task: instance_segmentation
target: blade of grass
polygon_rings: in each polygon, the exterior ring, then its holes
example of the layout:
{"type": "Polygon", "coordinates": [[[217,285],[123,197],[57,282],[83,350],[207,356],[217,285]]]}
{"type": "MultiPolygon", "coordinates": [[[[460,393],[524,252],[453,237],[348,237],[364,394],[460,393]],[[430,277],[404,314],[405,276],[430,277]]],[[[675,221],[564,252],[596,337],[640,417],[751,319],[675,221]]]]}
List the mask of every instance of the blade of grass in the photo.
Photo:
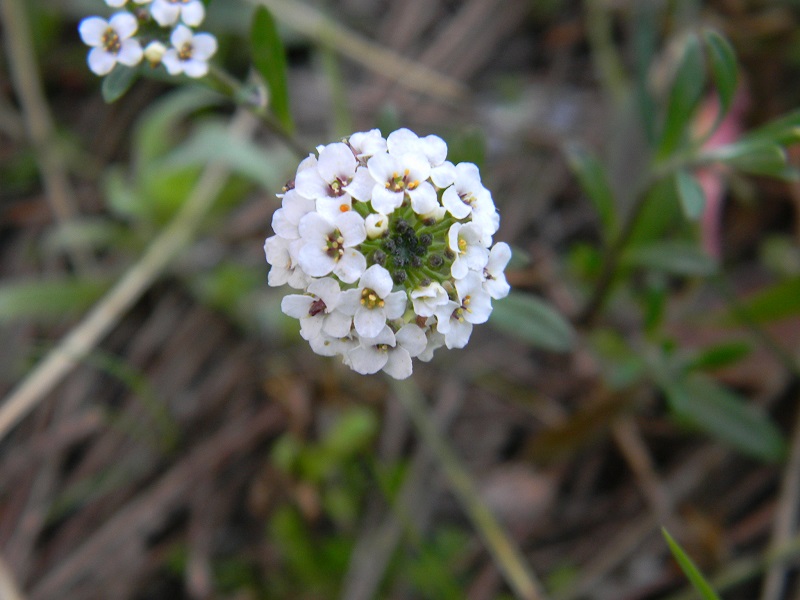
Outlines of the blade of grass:
{"type": "Polygon", "coordinates": [[[417,431],[436,459],[450,486],[473,525],[478,531],[509,586],[521,600],[542,600],[546,598],[542,587],[516,544],[482,501],[469,474],[433,423],[432,417],[426,409],[421,394],[414,384],[408,380],[400,381],[391,379],[390,384],[395,395],[406,409],[417,431]]]}
{"type": "Polygon", "coordinates": [[[705,579],[702,574],[688,555],[684,551],[680,545],[675,541],[665,528],[662,527],[662,533],[665,538],[674,558],[678,563],[682,570],[694,587],[701,595],[704,600],[719,600],[718,596],[705,579]]]}

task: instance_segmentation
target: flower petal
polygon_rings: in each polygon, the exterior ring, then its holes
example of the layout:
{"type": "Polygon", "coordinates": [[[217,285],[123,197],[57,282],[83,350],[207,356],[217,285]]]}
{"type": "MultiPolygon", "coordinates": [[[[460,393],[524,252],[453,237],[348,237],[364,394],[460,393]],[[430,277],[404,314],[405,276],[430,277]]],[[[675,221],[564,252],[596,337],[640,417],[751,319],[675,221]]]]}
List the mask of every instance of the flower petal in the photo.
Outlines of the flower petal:
{"type": "Polygon", "coordinates": [[[366,239],[366,231],[364,219],[357,213],[353,211],[341,213],[334,223],[342,235],[345,247],[351,247],[359,244],[366,239]]]}
{"type": "Polygon", "coordinates": [[[318,171],[322,178],[327,182],[331,183],[338,179],[344,182],[349,182],[353,177],[356,170],[357,162],[350,147],[343,143],[339,142],[330,144],[324,147],[320,153],[318,160],[318,171]]]}
{"type": "Polygon", "coordinates": [[[359,252],[352,248],[346,248],[343,254],[336,263],[333,269],[333,273],[346,283],[352,283],[356,282],[366,269],[366,258],[359,252]]]}
{"type": "Polygon", "coordinates": [[[93,46],[100,46],[102,43],[102,38],[109,26],[107,21],[99,17],[90,17],[82,20],[79,25],[79,34],[82,40],[86,45],[93,46]]]}
{"type": "Polygon", "coordinates": [[[398,344],[407,350],[411,357],[415,357],[424,351],[427,345],[427,338],[423,330],[418,326],[414,324],[407,324],[402,327],[395,335],[398,344]]]}
{"type": "Polygon", "coordinates": [[[135,34],[138,28],[138,21],[131,13],[125,12],[114,14],[109,20],[109,24],[116,32],[122,40],[126,40],[135,34]]]}
{"type": "Polygon", "coordinates": [[[181,19],[185,24],[193,27],[201,24],[205,17],[205,9],[202,3],[198,0],[182,5],[181,14],[181,19]]]}
{"type": "Polygon", "coordinates": [[[366,338],[372,338],[377,336],[382,330],[386,324],[386,316],[385,311],[381,308],[370,309],[363,306],[356,311],[353,322],[357,333],[366,338]]]}
{"type": "Polygon", "coordinates": [[[138,40],[132,39],[128,39],[122,42],[119,52],[117,56],[117,61],[124,65],[131,67],[135,66],[141,62],[143,55],[143,50],[138,40]]]}
{"type": "Polygon", "coordinates": [[[107,74],[112,70],[116,63],[116,56],[98,47],[94,47],[88,54],[87,61],[90,69],[96,74],[102,76],[107,74]]]}
{"type": "Polygon", "coordinates": [[[183,63],[183,70],[186,75],[193,78],[200,78],[205,76],[208,72],[208,63],[202,60],[191,59],[183,63]]]}
{"type": "Polygon", "coordinates": [[[281,302],[281,311],[291,317],[298,319],[309,316],[309,310],[314,300],[311,296],[294,294],[291,294],[284,297],[281,302]]]}
{"type": "Polygon", "coordinates": [[[428,181],[424,181],[415,189],[407,191],[411,199],[411,205],[414,212],[421,215],[430,213],[439,206],[438,197],[432,185],[428,181]]]}
{"type": "MultiPolygon", "coordinates": [[[[192,36],[192,57],[196,59],[205,61],[212,57],[216,53],[218,46],[215,36],[207,33],[200,33],[192,36]]],[[[202,7],[203,4],[197,3],[202,7]]]]}
{"type": "Polygon", "coordinates": [[[323,324],[323,332],[334,337],[343,337],[350,331],[352,323],[352,317],[337,310],[335,310],[325,317],[323,324]]]}
{"type": "Polygon", "coordinates": [[[387,353],[387,361],[382,370],[392,377],[400,380],[408,378],[412,373],[413,369],[411,357],[408,351],[405,348],[399,347],[387,353]]]}
{"type": "Polygon", "coordinates": [[[359,283],[359,288],[368,288],[374,290],[381,299],[385,299],[391,291],[394,285],[390,274],[384,267],[376,264],[369,267],[362,276],[359,283]]]}
{"type": "Polygon", "coordinates": [[[357,372],[363,374],[371,374],[376,373],[382,369],[388,360],[388,353],[385,351],[379,351],[373,347],[366,347],[360,346],[355,348],[348,353],[351,367],[357,372]]]}
{"type": "Polygon", "coordinates": [[[394,210],[402,205],[404,198],[404,193],[401,191],[396,192],[388,190],[380,184],[376,184],[373,189],[371,202],[374,210],[383,214],[390,215],[394,210]]]}
{"type": "Polygon", "coordinates": [[[407,302],[407,297],[406,292],[401,290],[401,291],[394,292],[385,297],[385,302],[384,309],[386,312],[388,319],[396,319],[401,317],[406,310],[407,302]]]}

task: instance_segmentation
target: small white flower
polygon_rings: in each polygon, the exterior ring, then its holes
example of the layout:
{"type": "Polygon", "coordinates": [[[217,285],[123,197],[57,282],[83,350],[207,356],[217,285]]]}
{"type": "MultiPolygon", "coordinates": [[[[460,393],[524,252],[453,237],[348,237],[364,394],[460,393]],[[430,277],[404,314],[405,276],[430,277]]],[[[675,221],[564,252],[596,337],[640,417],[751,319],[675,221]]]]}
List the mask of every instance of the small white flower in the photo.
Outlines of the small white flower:
{"type": "Polygon", "coordinates": [[[511,257],[511,248],[504,242],[499,242],[491,248],[487,264],[484,268],[483,274],[484,276],[483,287],[492,298],[497,299],[502,299],[508,295],[510,288],[504,273],[505,268],[511,257]]]}
{"type": "Polygon", "coordinates": [[[406,324],[395,333],[396,342],[395,346],[387,349],[387,360],[382,370],[395,379],[405,379],[411,375],[413,368],[411,359],[418,356],[426,350],[427,342],[426,336],[422,329],[414,324],[406,324]]]}
{"type": "Polygon", "coordinates": [[[353,322],[356,332],[361,336],[368,338],[376,337],[389,320],[400,318],[406,310],[407,298],[405,291],[392,292],[394,284],[390,274],[387,270],[379,265],[372,265],[364,272],[359,281],[357,288],[348,290],[342,293],[340,307],[341,311],[354,317],[353,322]]]}
{"type": "Polygon", "coordinates": [[[268,285],[275,287],[287,284],[294,289],[305,289],[311,279],[298,265],[297,256],[302,240],[288,240],[278,236],[271,236],[265,240],[264,249],[267,262],[272,266],[268,275],[268,285]]]}
{"type": "Polygon", "coordinates": [[[371,202],[374,209],[379,212],[388,215],[401,206],[406,196],[410,198],[412,209],[418,214],[426,214],[436,209],[439,205],[437,194],[432,184],[427,180],[430,174],[430,166],[424,155],[417,153],[407,153],[400,156],[394,156],[390,154],[377,154],[368,160],[369,173],[376,182],[372,190],[371,202]]]}
{"type": "Polygon", "coordinates": [[[280,236],[287,239],[297,239],[300,237],[298,229],[299,223],[303,216],[315,210],[315,204],[314,200],[303,197],[294,190],[289,190],[283,195],[282,202],[282,207],[273,213],[272,222],[272,226],[275,233],[280,236]]]}
{"type": "Polygon", "coordinates": [[[301,335],[305,340],[310,340],[324,334],[333,338],[342,338],[349,333],[352,322],[351,317],[337,310],[340,301],[341,291],[338,282],[331,278],[321,278],[313,281],[309,284],[306,295],[289,295],[283,298],[281,308],[284,313],[299,320],[301,325],[301,335]]]}
{"type": "Polygon", "coordinates": [[[372,156],[376,154],[387,152],[387,142],[382,136],[380,130],[375,129],[365,132],[358,132],[353,134],[349,137],[348,142],[353,152],[360,163],[365,165],[367,160],[372,156]]]}
{"type": "Polygon", "coordinates": [[[129,67],[139,64],[143,55],[143,51],[138,40],[133,38],[138,28],[137,20],[132,14],[125,12],[114,14],[108,21],[99,17],[90,17],[82,20],[79,26],[79,33],[83,42],[92,48],[87,57],[89,68],[97,75],[107,75],[118,62],[129,67]]]}
{"type": "Polygon", "coordinates": [[[412,300],[415,313],[422,317],[428,317],[432,316],[437,308],[447,303],[449,299],[447,292],[442,285],[436,282],[432,282],[428,285],[419,287],[411,291],[409,295],[412,300]]]}
{"type": "Polygon", "coordinates": [[[171,26],[177,23],[180,18],[186,25],[194,27],[200,25],[205,17],[205,9],[201,0],[153,0],[150,10],[153,17],[162,27],[166,27],[171,26]]]}
{"type": "Polygon", "coordinates": [[[465,320],[473,324],[478,324],[485,323],[488,319],[492,311],[491,298],[489,294],[483,287],[483,279],[481,275],[475,271],[471,271],[462,279],[456,280],[455,284],[459,300],[461,304],[462,315],[465,320]]]}
{"type": "Polygon", "coordinates": [[[358,164],[352,151],[347,144],[339,142],[320,147],[319,152],[319,157],[316,162],[315,168],[306,168],[296,174],[295,188],[300,195],[317,200],[317,212],[330,219],[334,219],[337,213],[351,210],[353,191],[350,184],[355,180],[358,164]]]}
{"type": "Polygon", "coordinates": [[[375,336],[367,337],[361,337],[358,344],[347,352],[347,362],[352,369],[361,374],[373,374],[381,370],[389,360],[389,349],[394,347],[397,343],[395,335],[389,327],[384,325],[375,336]]]}
{"type": "Polygon", "coordinates": [[[144,50],[144,58],[154,67],[160,64],[167,49],[165,45],[159,41],[156,40],[149,43],[144,50]]]}
{"type": "Polygon", "coordinates": [[[310,212],[301,218],[298,229],[303,244],[298,256],[299,264],[306,273],[313,277],[322,277],[332,273],[346,283],[353,283],[359,279],[367,267],[365,257],[354,248],[366,239],[366,232],[363,218],[355,212],[348,211],[339,215],[332,222],[315,212],[310,212]]]}
{"type": "Polygon", "coordinates": [[[389,154],[396,156],[401,156],[407,153],[418,153],[424,155],[427,159],[431,167],[436,167],[443,164],[447,155],[447,145],[439,136],[431,135],[421,138],[416,134],[408,129],[402,128],[391,133],[387,139],[387,146],[389,154]]]}
{"type": "Polygon", "coordinates": [[[489,250],[483,246],[481,229],[473,223],[463,224],[457,221],[451,227],[448,233],[448,247],[456,254],[455,259],[451,267],[451,274],[457,280],[466,276],[470,269],[475,270],[482,270],[488,261],[489,250]]]}
{"type": "Polygon", "coordinates": [[[443,335],[446,347],[450,349],[457,348],[462,348],[468,343],[474,325],[464,318],[462,306],[453,301],[449,301],[444,305],[438,307],[435,314],[437,320],[436,327],[438,333],[443,335]]]}
{"type": "Polygon", "coordinates": [[[494,208],[490,193],[482,184],[477,166],[471,163],[459,163],[455,168],[455,178],[453,184],[444,191],[442,198],[442,203],[452,215],[458,219],[466,218],[475,211],[487,211],[494,208]]]}
{"type": "Polygon", "coordinates": [[[389,219],[386,215],[379,213],[370,213],[365,219],[366,230],[368,239],[374,239],[382,237],[384,233],[388,230],[389,219]]]}
{"type": "Polygon", "coordinates": [[[422,330],[414,324],[406,324],[396,334],[387,326],[383,327],[376,336],[361,338],[358,346],[348,352],[347,357],[352,368],[361,374],[371,374],[383,370],[391,376],[397,379],[404,379],[411,375],[412,369],[411,359],[423,352],[426,346],[426,337],[422,330]]]}
{"type": "Polygon", "coordinates": [[[199,78],[205,76],[208,71],[208,59],[215,54],[217,47],[217,41],[213,35],[206,33],[193,34],[189,28],[183,25],[178,25],[169,38],[173,47],[167,50],[164,55],[162,61],[170,75],[177,75],[184,73],[191,78],[199,78]]]}

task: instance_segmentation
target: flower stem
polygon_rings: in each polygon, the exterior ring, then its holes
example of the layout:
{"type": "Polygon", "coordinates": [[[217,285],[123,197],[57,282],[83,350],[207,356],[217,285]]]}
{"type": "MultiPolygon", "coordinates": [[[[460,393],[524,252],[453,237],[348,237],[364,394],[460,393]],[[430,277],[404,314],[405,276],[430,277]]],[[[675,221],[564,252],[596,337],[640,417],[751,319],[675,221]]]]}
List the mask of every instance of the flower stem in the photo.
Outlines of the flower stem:
{"type": "Polygon", "coordinates": [[[470,476],[453,451],[436,428],[425,406],[419,389],[409,380],[400,381],[389,379],[393,391],[408,413],[418,433],[437,460],[447,479],[453,492],[483,540],[508,584],[519,599],[526,600],[546,600],[541,586],[518,547],[481,499],[470,476]]]}
{"type": "Polygon", "coordinates": [[[214,65],[210,65],[208,75],[211,83],[215,89],[228,97],[238,105],[248,110],[254,115],[274,134],[278,137],[301,159],[305,158],[308,154],[308,146],[283,126],[268,110],[267,106],[263,100],[266,96],[260,88],[256,87],[249,88],[223,69],[214,65]]]}

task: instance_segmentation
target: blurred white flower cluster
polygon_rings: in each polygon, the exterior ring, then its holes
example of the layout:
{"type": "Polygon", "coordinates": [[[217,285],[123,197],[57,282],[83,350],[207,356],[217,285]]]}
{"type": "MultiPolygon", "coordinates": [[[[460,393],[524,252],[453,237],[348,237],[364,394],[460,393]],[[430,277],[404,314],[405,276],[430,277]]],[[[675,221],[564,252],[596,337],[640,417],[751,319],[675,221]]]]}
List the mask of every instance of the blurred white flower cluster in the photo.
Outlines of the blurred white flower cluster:
{"type": "Polygon", "coordinates": [[[79,25],[79,33],[84,43],[91,47],[87,60],[90,69],[96,74],[102,76],[111,72],[117,63],[130,67],[138,66],[144,59],[154,68],[162,63],[170,75],[185,74],[196,79],[208,73],[208,61],[217,51],[217,39],[209,33],[195,33],[192,28],[199,26],[205,18],[205,8],[202,0],[104,0],[109,7],[122,9],[107,20],[101,17],[94,16],[83,19],[79,25]]]}
{"type": "Polygon", "coordinates": [[[272,224],[275,234],[264,242],[271,287],[286,284],[303,292],[284,297],[281,310],[300,321],[300,332],[316,353],[327,356],[340,355],[347,366],[364,375],[384,371],[397,379],[407,378],[412,372],[412,357],[428,362],[438,347],[464,348],[475,324],[487,322],[492,309],[491,300],[505,297],[510,289],[503,272],[512,254],[507,243],[491,244],[500,222],[491,194],[483,185],[475,164],[447,162],[447,146],[441,138],[431,135],[421,138],[408,129],[399,129],[384,139],[378,130],[355,133],[345,141],[318,147],[318,155],[311,155],[300,163],[295,178],[282,193],[282,207],[274,213],[272,224]]]}

